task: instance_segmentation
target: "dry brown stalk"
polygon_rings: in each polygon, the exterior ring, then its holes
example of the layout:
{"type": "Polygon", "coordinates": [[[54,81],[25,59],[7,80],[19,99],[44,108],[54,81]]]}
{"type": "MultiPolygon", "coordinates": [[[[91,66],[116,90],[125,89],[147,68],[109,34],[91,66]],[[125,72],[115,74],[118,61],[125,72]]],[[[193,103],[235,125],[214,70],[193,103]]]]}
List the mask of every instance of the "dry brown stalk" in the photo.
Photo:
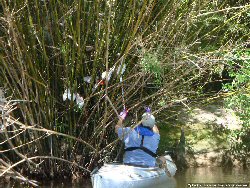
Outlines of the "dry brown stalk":
{"type": "Polygon", "coordinates": [[[2,163],[4,165],[2,169],[0,169],[0,174],[1,172],[0,177],[1,177],[6,173],[8,172],[8,175],[5,176],[13,177],[11,178],[22,180],[20,181],[25,182],[35,187],[38,187],[38,182],[34,181],[35,180],[30,180],[22,175],[22,174],[14,170],[11,166],[12,165],[10,165],[4,161],[5,160],[0,159],[0,163],[2,163]]]}

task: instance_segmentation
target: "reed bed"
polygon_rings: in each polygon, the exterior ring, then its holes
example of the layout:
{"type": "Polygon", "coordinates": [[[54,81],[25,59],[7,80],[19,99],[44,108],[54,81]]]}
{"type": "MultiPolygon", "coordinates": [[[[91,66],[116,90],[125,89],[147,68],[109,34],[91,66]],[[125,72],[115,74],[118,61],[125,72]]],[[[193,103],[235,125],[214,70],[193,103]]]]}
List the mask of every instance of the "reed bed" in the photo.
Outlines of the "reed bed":
{"type": "Polygon", "coordinates": [[[173,105],[175,101],[181,101],[187,97],[191,99],[197,95],[194,85],[203,76],[226,61],[220,55],[234,46],[233,40],[237,41],[246,39],[244,31],[237,36],[228,32],[226,23],[234,22],[249,10],[249,5],[243,3],[231,9],[226,9],[226,1],[219,4],[214,4],[209,1],[205,2],[201,5],[198,0],[189,1],[163,0],[149,0],[141,1],[133,0],[91,1],[41,0],[27,1],[22,0],[8,1],[2,0],[0,8],[1,35],[0,40],[0,80],[6,99],[2,101],[2,112],[1,117],[3,128],[0,134],[1,162],[2,168],[0,176],[21,171],[25,174],[48,178],[59,177],[66,175],[88,175],[91,170],[105,161],[111,161],[119,158],[121,144],[114,133],[114,126],[118,118],[118,112],[123,110],[124,106],[129,109],[130,119],[134,126],[146,106],[150,106],[155,114],[173,105]],[[212,16],[223,16],[223,21],[217,20],[216,24],[207,26],[203,21],[212,16]],[[216,46],[215,50],[205,50],[204,43],[216,46]],[[214,42],[214,37],[223,34],[228,38],[217,37],[220,42],[214,42]],[[118,68],[125,65],[126,69],[124,73],[118,68]]]}

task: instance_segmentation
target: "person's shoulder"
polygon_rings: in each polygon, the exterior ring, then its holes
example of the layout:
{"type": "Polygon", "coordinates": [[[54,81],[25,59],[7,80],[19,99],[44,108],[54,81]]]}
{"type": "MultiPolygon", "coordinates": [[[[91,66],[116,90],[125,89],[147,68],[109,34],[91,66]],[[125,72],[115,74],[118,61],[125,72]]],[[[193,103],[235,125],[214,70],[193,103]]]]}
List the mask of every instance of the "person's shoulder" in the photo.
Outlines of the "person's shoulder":
{"type": "Polygon", "coordinates": [[[158,133],[154,133],[154,135],[153,136],[157,138],[160,138],[160,134],[158,133]]]}
{"type": "Polygon", "coordinates": [[[129,127],[119,127],[118,130],[118,135],[120,136],[125,134],[129,134],[127,133],[131,132],[131,128],[129,127]]]}
{"type": "Polygon", "coordinates": [[[130,131],[132,129],[129,127],[119,127],[118,130],[125,131],[130,131]]]}

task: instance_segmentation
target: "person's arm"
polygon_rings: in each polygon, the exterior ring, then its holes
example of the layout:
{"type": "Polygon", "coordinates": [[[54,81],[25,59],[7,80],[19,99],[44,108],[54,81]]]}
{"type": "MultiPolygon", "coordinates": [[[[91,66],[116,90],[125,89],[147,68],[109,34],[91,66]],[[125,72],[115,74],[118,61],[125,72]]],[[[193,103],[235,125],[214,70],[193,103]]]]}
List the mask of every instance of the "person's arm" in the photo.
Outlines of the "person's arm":
{"type": "Polygon", "coordinates": [[[128,113],[129,112],[125,109],[120,113],[119,118],[119,119],[115,127],[115,131],[118,135],[118,129],[124,127],[122,126],[123,122],[123,121],[126,117],[128,113]]]}
{"type": "Polygon", "coordinates": [[[123,119],[121,118],[120,117],[115,127],[115,131],[118,135],[118,129],[124,127],[122,126],[123,122],[123,119]]]}
{"type": "Polygon", "coordinates": [[[154,133],[158,133],[159,135],[159,130],[157,126],[155,124],[153,128],[154,129],[152,129],[154,133]]]}

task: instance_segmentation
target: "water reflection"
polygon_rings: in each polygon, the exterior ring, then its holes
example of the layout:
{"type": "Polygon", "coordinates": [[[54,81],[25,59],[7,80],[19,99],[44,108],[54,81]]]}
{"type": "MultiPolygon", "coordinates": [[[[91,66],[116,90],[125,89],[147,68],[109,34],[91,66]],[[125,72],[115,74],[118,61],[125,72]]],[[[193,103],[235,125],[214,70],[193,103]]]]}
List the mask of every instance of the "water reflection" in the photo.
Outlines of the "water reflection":
{"type": "MultiPolygon", "coordinates": [[[[190,168],[185,171],[179,172],[177,170],[177,173],[174,180],[170,182],[166,182],[163,184],[155,186],[154,188],[186,188],[188,183],[250,183],[250,170],[244,170],[240,168],[227,169],[219,167],[207,167],[205,168],[190,168]]],[[[46,188],[71,188],[69,187],[78,188],[92,188],[90,180],[82,179],[73,182],[69,181],[55,181],[43,182],[43,184],[39,187],[46,188]]],[[[28,186],[23,186],[16,182],[9,182],[11,183],[0,184],[0,187],[7,188],[23,187],[23,188],[28,186]]]]}
{"type": "Polygon", "coordinates": [[[250,171],[248,170],[244,170],[241,168],[237,168],[229,169],[217,167],[209,167],[205,168],[190,168],[185,171],[177,173],[175,177],[177,183],[177,187],[175,188],[182,188],[187,187],[188,182],[189,183],[249,183],[250,181],[250,171]]]}
{"type": "MultiPolygon", "coordinates": [[[[69,180],[56,181],[52,181],[42,182],[40,185],[39,183],[39,188],[92,188],[90,180],[83,179],[79,179],[79,180],[73,182],[69,180]]],[[[1,179],[0,182],[0,188],[27,188],[30,186],[20,184],[19,182],[11,181],[7,183],[5,182],[1,182],[1,179]]]]}
{"type": "Polygon", "coordinates": [[[92,187],[91,183],[89,179],[80,179],[72,182],[70,181],[62,181],[60,182],[56,181],[45,183],[40,187],[44,188],[72,188],[70,187],[75,188],[92,188],[92,187]]]}

